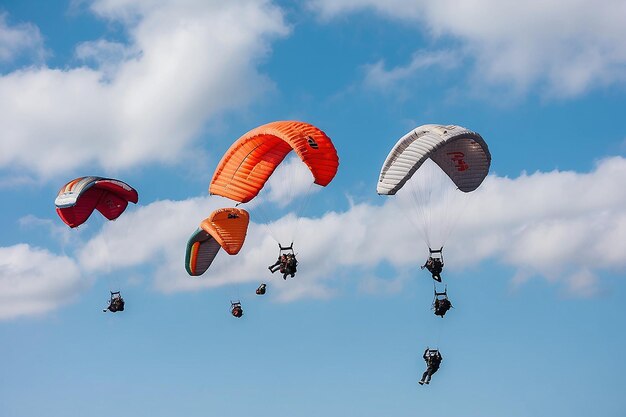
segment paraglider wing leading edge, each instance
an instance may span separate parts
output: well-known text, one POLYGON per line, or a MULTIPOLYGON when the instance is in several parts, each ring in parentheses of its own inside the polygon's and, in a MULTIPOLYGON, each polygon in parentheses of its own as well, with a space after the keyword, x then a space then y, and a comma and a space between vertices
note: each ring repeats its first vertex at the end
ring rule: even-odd
POLYGON ((479 134, 458 126, 426 125, 419 127, 408 133, 399 140, 392 149, 386 159, 381 170, 377 187, 378 194, 385 195, 393 195, 405 184, 427 159, 432 159, 447 175, 454 183, 460 191, 467 192, 474 191, 483 182, 489 171, 491 157, 487 144, 479 134))

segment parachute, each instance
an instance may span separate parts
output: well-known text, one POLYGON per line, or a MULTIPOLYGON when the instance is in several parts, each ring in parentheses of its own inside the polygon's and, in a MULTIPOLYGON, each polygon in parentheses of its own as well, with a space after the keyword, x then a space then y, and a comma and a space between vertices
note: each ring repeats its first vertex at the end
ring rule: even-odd
POLYGON ((403 136, 391 150, 381 170, 377 190, 379 195, 393 195, 401 188, 422 165, 429 157, 441 168, 460 190, 467 193, 475 190, 483 181, 489 171, 491 159, 487 144, 479 134, 458 126, 425 125, 417 128, 403 136))
POLYGON ((237 208, 223 208, 215 211, 207 218, 202 221, 199 228, 192 235, 187 244, 185 262, 185 267, 190 276, 198 276, 203 274, 209 267, 222 247, 229 255, 236 255, 240 250, 245 240, 249 221, 249 215, 247 211, 237 208))
POLYGON ((428 124, 418 127, 402 137, 391 150, 382 166, 377 187, 378 195, 394 195, 404 189, 411 196, 406 197, 416 211, 412 218, 417 220, 429 248, 438 248, 443 246, 452 228, 454 214, 458 214, 460 205, 466 201, 460 201, 458 195, 472 192, 479 187, 489 172, 491 157, 487 144, 479 134, 460 126, 428 124))
POLYGON ((303 122, 291 121, 276 121, 258 127, 248 132, 235 141, 219 163, 211 181, 209 189, 210 194, 223 196, 241 203, 245 203, 256 197, 274 171, 292 149, 307 166, 313 175, 314 183, 324 187, 329 184, 336 174, 339 162, 336 150, 331 140, 323 131, 312 125, 303 122))
POLYGON ((138 192, 127 184, 119 180, 93 176, 75 178, 62 187, 55 200, 56 210, 61 219, 72 228, 79 226, 87 220, 95 209, 108 219, 113 220, 119 217, 125 210, 129 202, 138 203, 138 192))

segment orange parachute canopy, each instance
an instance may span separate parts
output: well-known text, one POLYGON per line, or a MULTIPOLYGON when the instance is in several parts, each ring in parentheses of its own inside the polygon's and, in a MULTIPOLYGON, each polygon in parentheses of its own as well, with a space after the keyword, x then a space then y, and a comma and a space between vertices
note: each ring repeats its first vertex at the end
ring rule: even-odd
POLYGON ((202 221, 199 228, 193 233, 187 244, 185 264, 186 269, 189 275, 196 276, 201 275, 209 268, 220 248, 223 248, 228 254, 233 255, 237 254, 240 250, 245 240, 249 221, 249 216, 248 212, 242 209, 234 208, 223 208, 215 211, 207 218, 202 221))
POLYGON ((296 121, 277 121, 257 127, 240 137, 228 150, 218 165, 210 184, 209 190, 210 194, 223 196, 242 203, 248 202, 258 194, 268 179, 287 154, 293 150, 308 167, 313 175, 315 183, 324 187, 335 177, 339 162, 336 150, 330 138, 318 128, 310 124, 296 121))

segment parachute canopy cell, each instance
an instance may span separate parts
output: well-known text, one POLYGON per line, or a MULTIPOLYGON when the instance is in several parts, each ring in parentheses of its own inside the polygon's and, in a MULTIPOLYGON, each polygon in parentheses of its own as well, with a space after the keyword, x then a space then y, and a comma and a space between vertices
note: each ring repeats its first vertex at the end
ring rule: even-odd
POLYGON ((61 188, 55 200, 56 210, 61 219, 69 226, 73 228, 83 224, 90 216, 92 212, 96 209, 109 220, 113 220, 119 217, 125 210, 129 202, 138 203, 138 192, 127 184, 119 180, 92 176, 78 178, 69 182, 61 188))
POLYGON ((296 121, 277 121, 257 127, 245 134, 232 144, 218 165, 211 181, 209 189, 210 194, 223 196, 242 203, 248 202, 258 194, 268 179, 287 154, 293 150, 308 167, 313 175, 315 183, 321 186, 326 186, 335 177, 339 162, 336 150, 330 138, 318 128, 310 124, 296 121))
POLYGON ((470 192, 478 188, 488 174, 491 161, 491 157, 487 144, 479 134, 459 126, 449 125, 447 126, 430 124, 418 127, 405 135, 395 144, 386 159, 381 170, 377 187, 378 194, 385 195, 393 195, 401 188, 422 165, 430 157, 447 175, 454 183, 460 191, 470 192))
POLYGON ((207 218, 202 221, 199 228, 194 232, 187 243, 185 265, 188 274, 192 276, 198 276, 203 274, 209 267, 222 247, 228 254, 233 255, 239 252, 245 240, 249 221, 249 216, 248 212, 242 209, 234 208, 223 208, 215 211, 207 218))

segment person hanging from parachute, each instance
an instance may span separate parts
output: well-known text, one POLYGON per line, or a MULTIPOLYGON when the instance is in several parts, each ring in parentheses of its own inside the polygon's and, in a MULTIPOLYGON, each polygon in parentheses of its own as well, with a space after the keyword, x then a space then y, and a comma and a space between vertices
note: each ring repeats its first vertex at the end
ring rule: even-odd
POLYGON ((268 267, 268 268, 272 274, 279 270, 284 270, 287 264, 287 255, 285 254, 280 254, 276 262, 268 267))
POLYGON ((443 292, 438 292, 436 288, 434 290, 434 299, 432 304, 432 308, 434 312, 434 314, 443 318, 449 309, 453 307, 447 295, 447 286, 443 292))
POLYGON ((256 294, 259 295, 264 295, 266 292, 266 285, 267 284, 263 283, 259 285, 259 286, 256 290, 256 294))
POLYGON ((286 256, 287 260, 283 270, 280 271, 283 273, 283 279, 286 280, 289 275, 293 278, 294 277, 297 270, 298 261, 297 260, 294 253, 288 253, 286 256))
MULTIPOLYGON (((309 169, 313 177, 313 183, 324 187, 328 185, 336 175, 339 163, 337 152, 330 138, 320 129, 310 124, 296 121, 276 121, 254 128, 235 141, 224 155, 217 167, 212 178, 209 189, 210 194, 222 196, 235 201, 239 204, 248 202, 256 197, 263 188, 270 177, 290 152, 294 152, 309 169)), ((293 241, 289 247, 282 247, 279 242, 280 251, 278 260, 267 268, 273 273, 280 270, 285 280, 288 276, 295 277, 298 262, 293 251, 293 241)))
POLYGON ((438 250, 434 250, 429 248, 429 256, 425 264, 419 268, 423 269, 426 268, 432 275, 433 279, 439 282, 442 282, 441 273, 443 269, 444 264, 443 257, 443 246, 438 250))
POLYGON ((120 311, 124 311, 125 302, 121 295, 120 291, 113 292, 111 291, 110 297, 109 304, 107 308, 103 309, 103 312, 110 311, 114 313, 120 311))
POLYGON ((432 375, 437 372, 440 366, 442 360, 442 356, 438 349, 430 349, 427 347, 423 354, 423 358, 427 364, 427 368, 419 382, 420 385, 429 384, 431 379, 432 375))
POLYGON ((297 270, 298 261, 293 250, 293 243, 289 246, 283 247, 279 242, 279 255, 277 261, 273 264, 267 268, 273 273, 279 271, 283 274, 283 278, 285 281, 288 276, 294 277, 297 270))
POLYGON ((241 304, 239 300, 235 301, 231 301, 231 314, 235 317, 240 319, 243 315, 243 310, 241 304))

